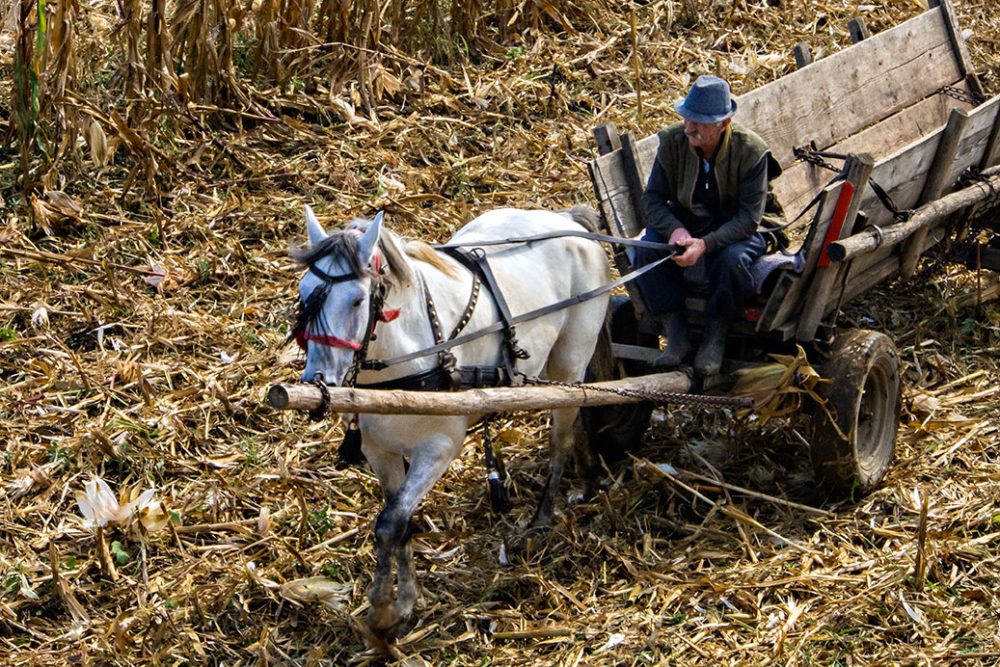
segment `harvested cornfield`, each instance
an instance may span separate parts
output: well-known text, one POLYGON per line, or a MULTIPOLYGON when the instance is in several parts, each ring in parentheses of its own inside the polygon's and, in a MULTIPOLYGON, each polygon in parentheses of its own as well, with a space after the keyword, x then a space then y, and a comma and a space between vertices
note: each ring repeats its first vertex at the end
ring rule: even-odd
MULTIPOLYGON (((498 430, 516 508, 507 516, 491 515, 477 433, 418 514, 419 625, 384 653, 369 646, 363 625, 373 564, 373 522, 382 499, 368 468, 337 469, 341 424, 268 409, 263 400, 269 386, 298 376, 298 354, 286 342, 299 272, 286 251, 302 239, 302 205, 310 203, 326 226, 383 209, 394 231, 440 241, 478 212, 504 205, 559 207, 589 202, 590 128, 609 121, 644 136, 674 118, 672 105, 699 72, 718 72, 744 92, 792 69, 792 45, 805 41, 816 59, 848 45, 847 21, 860 14, 875 33, 922 11, 924 3, 653 1, 386 3, 91 2, 0 1, 0 192, 0 582, 0 664, 53 665, 263 664, 330 665, 858 665, 991 664, 1000 662, 998 529, 1000 315, 995 277, 946 264, 947 249, 926 260, 916 278, 874 290, 844 312, 843 323, 890 333, 903 356, 904 412, 894 468, 881 488, 857 502, 833 502, 815 490, 799 415, 661 409, 636 456, 611 467, 595 500, 561 505, 553 531, 514 555, 502 547, 520 537, 544 481, 546 424, 540 415, 504 415, 498 430)), ((1000 94, 1000 9, 994 0, 955 2, 975 65, 989 94, 1000 94)))

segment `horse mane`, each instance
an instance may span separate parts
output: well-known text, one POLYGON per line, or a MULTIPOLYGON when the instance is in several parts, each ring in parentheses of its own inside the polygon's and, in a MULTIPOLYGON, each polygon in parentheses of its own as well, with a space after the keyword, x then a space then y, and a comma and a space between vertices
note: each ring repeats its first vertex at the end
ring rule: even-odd
MULTIPOLYGON (((403 238, 390 230, 383 224, 379 241, 380 249, 387 265, 390 278, 404 284, 410 283, 413 279, 413 269, 407 257, 428 264, 452 278, 459 277, 454 267, 444 260, 441 255, 428 244, 422 241, 403 238)), ((347 229, 366 230, 371 221, 360 219, 354 219, 348 223, 347 229)))
MULTIPOLYGON (((458 274, 453 266, 428 244, 422 241, 403 239, 383 225, 379 239, 379 246, 386 268, 385 278, 392 284, 401 285, 410 284, 414 278, 413 269, 407 257, 427 264, 452 278, 457 278, 458 274)), ((332 233, 315 245, 304 245, 292 248, 288 254, 299 264, 307 266, 324 257, 332 255, 345 258, 351 270, 358 275, 368 275, 374 277, 369 267, 362 266, 358 257, 358 242, 361 236, 367 229, 371 221, 360 218, 355 218, 348 222, 343 230, 332 233)))
POLYGON ((414 240, 410 240, 405 247, 405 254, 414 259, 430 265, 445 274, 454 279, 458 278, 458 274, 453 265, 445 261, 440 253, 428 244, 422 241, 414 240))
POLYGON ((359 249, 358 242, 360 237, 356 234, 343 231, 330 234, 325 238, 313 245, 306 244, 292 248, 289 252, 290 257, 301 265, 308 266, 322 258, 333 255, 345 259, 348 263, 350 269, 358 276, 370 274, 368 267, 362 265, 358 256, 359 249))

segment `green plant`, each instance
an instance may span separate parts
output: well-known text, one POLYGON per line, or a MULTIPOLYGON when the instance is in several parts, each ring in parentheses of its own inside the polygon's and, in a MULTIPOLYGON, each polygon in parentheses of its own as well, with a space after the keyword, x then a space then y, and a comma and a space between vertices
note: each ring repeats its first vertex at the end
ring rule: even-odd
POLYGON ((3 579, 3 588, 5 593, 12 595, 16 595, 19 593, 29 600, 36 600, 40 597, 32 588, 28 580, 26 570, 20 565, 6 572, 3 579))
POLYGON ((259 466, 261 462, 260 450, 253 438, 246 438, 240 442, 239 447, 244 456, 243 461, 243 465, 244 469, 248 469, 259 466))
POLYGON ((121 542, 116 540, 111 542, 110 549, 111 553, 115 561, 118 565, 124 565, 131 561, 131 554, 126 550, 121 542))
POLYGON ((47 450, 47 458, 50 463, 54 463, 58 462, 64 470, 68 469, 70 466, 69 448, 52 443, 47 450))

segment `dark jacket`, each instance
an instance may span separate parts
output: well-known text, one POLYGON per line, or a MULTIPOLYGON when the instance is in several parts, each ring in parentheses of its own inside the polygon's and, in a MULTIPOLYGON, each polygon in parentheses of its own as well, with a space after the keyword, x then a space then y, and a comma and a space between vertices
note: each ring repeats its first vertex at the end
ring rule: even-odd
POLYGON ((684 134, 682 122, 668 127, 659 133, 660 142, 655 161, 642 199, 650 226, 665 238, 682 225, 691 235, 704 239, 708 253, 749 237, 757 230, 764 213, 768 192, 768 168, 772 169, 771 178, 777 175, 774 170, 779 170, 763 140, 754 132, 732 123, 722 138, 711 165, 721 204, 721 211, 712 216, 694 201, 694 191, 702 166, 701 159, 684 134))

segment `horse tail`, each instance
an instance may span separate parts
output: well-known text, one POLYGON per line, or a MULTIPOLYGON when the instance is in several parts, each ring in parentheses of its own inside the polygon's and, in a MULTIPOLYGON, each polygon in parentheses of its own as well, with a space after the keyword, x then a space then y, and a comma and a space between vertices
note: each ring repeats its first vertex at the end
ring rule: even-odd
POLYGON ((600 215, 595 209, 588 205, 580 204, 582 205, 576 205, 569 209, 561 212, 575 222, 591 232, 595 232, 599 231, 600 223, 600 215))

